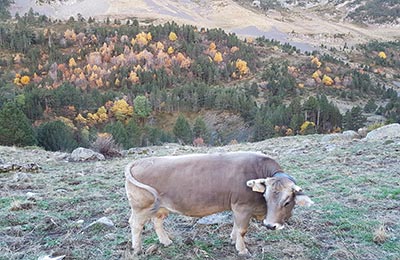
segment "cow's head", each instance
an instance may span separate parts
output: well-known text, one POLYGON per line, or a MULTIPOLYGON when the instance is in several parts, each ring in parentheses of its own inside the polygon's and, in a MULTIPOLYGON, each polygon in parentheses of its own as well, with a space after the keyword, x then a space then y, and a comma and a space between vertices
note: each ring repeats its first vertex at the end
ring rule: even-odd
POLYGON ((302 206, 311 206, 313 203, 309 197, 302 193, 302 189, 293 182, 293 180, 285 177, 271 177, 271 178, 251 180, 247 181, 247 186, 252 188, 253 191, 263 193, 267 206, 267 214, 263 222, 264 225, 269 229, 283 229, 285 221, 291 217, 293 208, 294 208, 295 204, 302 206))

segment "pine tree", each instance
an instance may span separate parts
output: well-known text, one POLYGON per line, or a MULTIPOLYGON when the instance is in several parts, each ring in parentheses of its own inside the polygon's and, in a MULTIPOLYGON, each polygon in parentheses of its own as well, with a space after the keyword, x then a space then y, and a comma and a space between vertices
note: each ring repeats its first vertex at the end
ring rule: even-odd
POLYGON ((0 111, 0 145, 9 145, 26 146, 33 145, 37 144, 37 143, 33 129, 28 119, 22 111, 18 108, 16 104, 9 102, 4 105, 0 111))
POLYGON ((37 132, 39 145, 43 147, 47 150, 54 151, 71 151, 78 146, 78 145, 74 138, 74 134, 71 128, 61 121, 53 121, 51 122, 45 123, 39 126, 37 132))
POLYGON ((194 138, 202 138, 206 144, 207 143, 210 141, 210 135, 206 125, 202 117, 197 117, 193 127, 193 134, 194 138))
POLYGON ((128 135, 123 123, 119 121, 114 122, 116 123, 112 123, 105 126, 104 130, 108 133, 110 133, 117 144, 121 145, 125 148, 129 148, 128 135))
POLYGON ((140 146, 141 142, 141 130, 134 120, 132 118, 130 121, 129 119, 127 126, 126 124, 127 140, 127 148, 135 147, 140 146))
POLYGON ((271 121, 266 114, 266 108, 260 108, 255 117, 254 131, 253 138, 254 141, 261 141, 271 137, 274 135, 274 127, 271 121))
POLYGON ((357 106, 356 106, 349 110, 345 113, 345 114, 343 118, 343 125, 346 130, 357 130, 365 125, 366 117, 362 115, 362 111, 361 107, 357 106))
POLYGON ((192 132, 189 124, 185 117, 181 114, 180 114, 176 121, 175 126, 174 124, 173 132, 175 136, 179 141, 184 143, 185 144, 190 144, 192 141, 192 132))
POLYGON ((145 96, 137 96, 134 100, 134 102, 135 114, 138 115, 142 123, 143 124, 144 124, 144 120, 150 115, 152 111, 150 102, 148 100, 145 96))

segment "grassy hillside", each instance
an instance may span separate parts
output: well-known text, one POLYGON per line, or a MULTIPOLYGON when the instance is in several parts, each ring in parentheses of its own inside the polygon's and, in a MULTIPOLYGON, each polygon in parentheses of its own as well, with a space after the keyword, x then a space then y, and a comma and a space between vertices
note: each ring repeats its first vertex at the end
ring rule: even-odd
MULTIPOLYGON (((0 259, 35 259, 44 255, 66 255, 65 259, 132 259, 130 248, 130 232, 128 221, 130 212, 124 189, 123 167, 130 161, 144 156, 233 151, 262 151, 278 161, 286 171, 294 175, 299 184, 316 203, 312 208, 296 208, 286 229, 278 231, 267 231, 258 221, 252 221, 248 235, 248 246, 255 259, 400 259, 400 246, 399 187, 400 139, 372 141, 360 140, 347 141, 339 139, 328 140, 321 135, 311 135, 270 139, 262 142, 209 148, 197 148, 170 144, 165 146, 142 148, 142 152, 103 162, 73 163, 65 161, 66 154, 49 152, 34 148, 0 147, 0 159, 5 163, 38 163, 42 168, 36 174, 16 171, 0 174, 0 259), (101 217, 107 217, 115 224, 110 228, 100 225, 87 226, 101 217)), ((144 246, 149 254, 138 259, 237 259, 234 247, 229 244, 229 234, 233 224, 201 225, 196 223, 196 219, 172 215, 166 221, 166 229, 173 236, 174 244, 166 248, 159 246, 155 233, 147 225, 144 232, 144 246)))

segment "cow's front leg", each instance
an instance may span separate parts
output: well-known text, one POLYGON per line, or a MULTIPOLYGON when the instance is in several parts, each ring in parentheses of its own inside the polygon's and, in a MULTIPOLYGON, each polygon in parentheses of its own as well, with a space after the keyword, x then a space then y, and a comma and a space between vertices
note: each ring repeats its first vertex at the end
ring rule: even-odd
POLYGON ((143 228, 145 224, 148 220, 147 216, 143 214, 138 214, 132 211, 129 221, 131 229, 132 239, 132 248, 134 252, 134 254, 140 254, 142 250, 142 246, 141 239, 143 228))
POLYGON ((236 234, 236 238, 235 247, 238 252, 239 255, 244 256, 249 256, 250 254, 245 244, 244 237, 247 232, 248 227, 251 216, 251 210, 240 207, 240 208, 233 209, 234 219, 234 229, 232 233, 236 234), (236 225, 236 229, 235 231, 235 227, 236 225))
POLYGON ((172 241, 168 236, 166 232, 163 227, 163 218, 161 217, 153 217, 152 219, 154 227, 154 228, 159 239, 160 243, 166 246, 170 245, 172 242, 172 241))
POLYGON ((235 245, 236 241, 236 237, 237 229, 235 222, 234 222, 231 234, 230 233, 231 244, 234 245, 235 245))

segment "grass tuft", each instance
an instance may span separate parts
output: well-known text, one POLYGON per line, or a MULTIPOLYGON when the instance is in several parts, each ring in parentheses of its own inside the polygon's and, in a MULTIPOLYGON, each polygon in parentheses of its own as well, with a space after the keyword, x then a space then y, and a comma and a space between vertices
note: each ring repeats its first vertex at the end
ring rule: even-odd
POLYGON ((386 231, 385 225, 381 224, 374 232, 373 241, 378 244, 382 244, 388 240, 389 236, 386 231))

